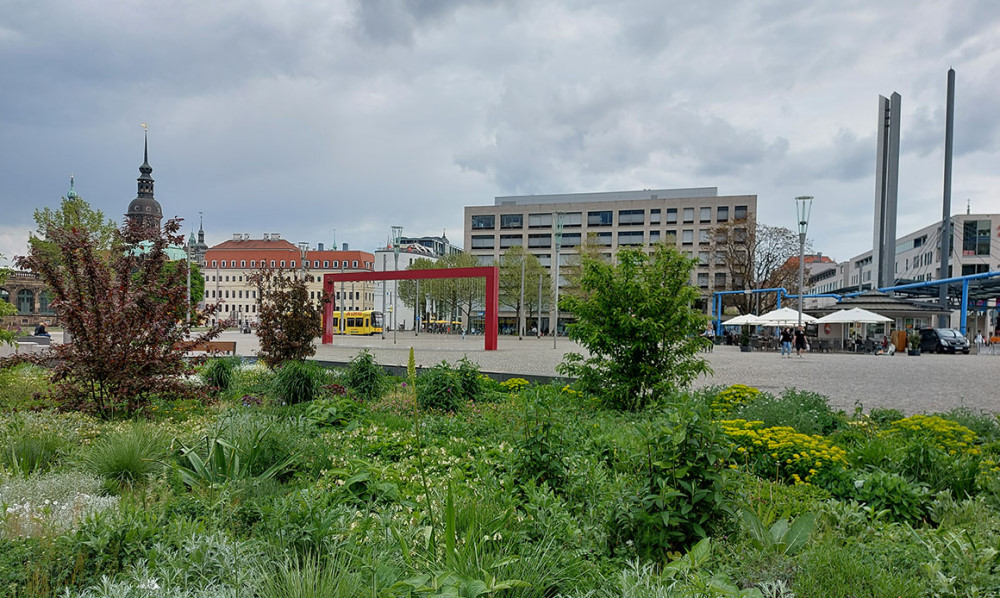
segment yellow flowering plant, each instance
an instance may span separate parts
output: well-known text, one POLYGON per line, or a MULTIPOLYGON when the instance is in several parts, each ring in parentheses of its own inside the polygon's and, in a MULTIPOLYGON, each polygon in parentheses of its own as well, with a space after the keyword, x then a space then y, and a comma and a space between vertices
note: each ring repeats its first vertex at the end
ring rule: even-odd
POLYGON ((737 419, 720 421, 723 431, 733 445, 733 465, 745 465, 749 471, 760 476, 798 484, 812 482, 825 476, 843 471, 847 465, 846 452, 841 448, 832 444, 822 436, 802 434, 787 426, 765 427, 763 422, 737 419))
POLYGON ((729 387, 718 393, 712 401, 711 408, 713 415, 724 415, 732 412, 741 406, 753 402, 763 394, 759 389, 741 384, 737 384, 729 387))

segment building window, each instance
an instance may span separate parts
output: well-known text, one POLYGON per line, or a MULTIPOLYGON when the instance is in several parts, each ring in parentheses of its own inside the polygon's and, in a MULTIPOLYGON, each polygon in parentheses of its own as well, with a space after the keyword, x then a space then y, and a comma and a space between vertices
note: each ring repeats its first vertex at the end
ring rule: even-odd
POLYGON ((650 209, 650 224, 659 224, 661 221, 661 209, 650 209))
POLYGON ((518 229, 523 228, 523 214, 502 214, 500 217, 500 229, 518 229))
POLYGON ((717 208, 716 221, 719 222, 724 222, 728 220, 729 214, 729 206, 720 206, 717 208))
POLYGON ((492 235, 472 235, 471 240, 471 249, 493 249, 495 246, 495 237, 492 235))
POLYGON ((693 244, 694 231, 689 229, 682 231, 682 245, 689 245, 693 244))
POLYGON ((990 255, 990 220, 970 220, 964 222, 963 229, 963 239, 962 256, 986 256, 990 255))
POLYGON ((697 285, 701 288, 707 288, 709 281, 709 273, 702 272, 697 274, 697 285))
POLYGON ((688 208, 683 208, 683 223, 694 223, 694 207, 688 208))
POLYGON ((356 260, 355 259, 352 263, 352 268, 356 269, 358 266, 358 261, 356 260))
POLYGON ((551 267, 551 254, 536 254, 535 256, 538 260, 540 265, 544 267, 551 267))
POLYGON ((290 267, 294 269, 296 267, 296 263, 293 259, 290 263, 290 267))
POLYGON ((500 240, 500 248, 505 249, 516 246, 523 246, 523 235, 501 235, 500 240))
POLYGON ((314 268, 318 268, 320 267, 320 263, 318 260, 314 260, 316 261, 313 261, 313 266, 314 268))
POLYGON ((602 232, 596 234, 595 241, 596 246, 603 246, 610 247, 612 244, 612 232, 602 232))
POLYGON ((743 220, 747 219, 748 215, 748 208, 746 205, 738 206, 740 205, 734 207, 734 220, 743 220))
POLYGON ((550 234, 529 234, 528 239, 528 247, 550 247, 552 243, 552 238, 550 234))
POLYGON ((618 232, 618 246, 627 246, 642 245, 644 241, 644 235, 642 231, 628 231, 626 232, 618 232))
POLYGON ((700 222, 704 223, 711 222, 711 207, 701 207, 699 215, 700 222))
POLYGON ((711 234, 710 236, 711 231, 708 229, 699 229, 699 244, 707 244, 711 243, 711 234))
POLYGON ((645 224, 645 214, 644 210, 620 210, 618 214, 619 225, 641 225, 645 224))
POLYGON ((581 233, 563 233, 561 240, 561 247, 575 247, 580 246, 581 242, 581 233))
POLYGON ((588 226, 609 226, 613 224, 613 212, 609 210, 605 211, 596 211, 588 212, 588 226))
POLYGON ((529 228, 547 228, 552 226, 552 213, 543 213, 541 214, 529 214, 529 228))
POLYGON ((270 260, 270 267, 273 268, 274 268, 276 264, 275 260, 270 260))
POLYGON ((218 264, 216 260, 213 260, 212 263, 212 267, 218 267, 218 264))
POLYGON ((495 216, 491 214, 486 215, 473 215, 472 218, 471 225, 473 230, 480 230, 489 229, 491 230, 495 228, 495 216))
POLYGON ((484 266, 489 266, 493 265, 494 261, 494 255, 478 255, 477 258, 479 265, 484 266))
POLYGON ((34 293, 28 289, 20 289, 17 294, 17 309, 20 314, 27 314, 34 313, 34 293))
POLYGON ((726 273, 716 273, 714 277, 714 286, 715 290, 724 290, 726 287, 726 273))
MULTIPOLYGON (((339 263, 340 262, 336 260, 332 262, 332 268, 338 268, 340 267, 339 263)), ((324 261, 324 267, 327 267, 327 263, 328 262, 324 261)))
POLYGON ((562 221, 564 228, 577 228, 582 226, 582 212, 567 212, 562 215, 562 221))
POLYGON ((661 237, 661 231, 657 230, 649 231, 649 243, 654 244, 659 242, 661 237))
POLYGON ((677 208, 668 208, 666 215, 666 223, 671 224, 677 224, 677 208))
POLYGON ((255 260, 251 260, 251 268, 255 268, 256 266, 256 262, 255 260))
POLYGON ((700 266, 707 267, 710 259, 708 251, 698 251, 698 261, 700 266))

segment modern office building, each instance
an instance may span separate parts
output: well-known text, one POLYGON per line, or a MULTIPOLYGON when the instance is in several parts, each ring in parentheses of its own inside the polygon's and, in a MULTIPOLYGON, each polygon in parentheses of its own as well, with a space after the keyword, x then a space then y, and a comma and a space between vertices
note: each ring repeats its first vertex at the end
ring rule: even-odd
MULTIPOLYGON (((947 278, 1000 270, 1000 214, 962 214, 951 216, 948 243, 950 254, 947 278)), ((941 223, 937 222, 897 238, 895 245, 894 285, 941 279, 941 223)), ((833 268, 810 272, 809 293, 835 293, 842 294, 875 288, 872 250, 838 264, 833 268)), ((817 299, 812 305, 819 306, 833 303, 836 299, 817 299)), ((952 315, 952 326, 957 325, 959 313, 952 315)))
MULTIPOLYGON (((725 265, 712 254, 713 229, 725 223, 742 220, 754 221, 756 212, 757 195, 719 196, 716 187, 703 188, 638 190, 632 191, 496 197, 493 206, 467 206, 464 211, 464 244, 466 252, 473 254, 485 265, 497 263, 508 248, 520 246, 536 256, 543 266, 551 269, 557 253, 560 267, 573 264, 578 258, 578 248, 586 241, 595 243, 609 259, 621 248, 636 247, 649 251, 651 246, 661 242, 674 245, 689 256, 699 260, 691 281, 707 297, 714 291, 731 289, 732 280, 725 265), (561 240, 557 249, 554 238, 561 222, 561 240)), ((565 287, 565 279, 558 283, 565 287)))
MULTIPOLYGON (((265 268, 281 269, 306 277, 311 299, 317 300, 322 297, 323 274, 374 270, 375 259, 372 253, 348 250, 347 245, 341 250, 327 250, 321 245, 311 249, 305 244, 297 246, 281 238, 279 233, 265 233, 261 239, 252 239, 249 234, 237 234, 231 239, 208 249, 205 255, 203 273, 205 280, 205 302, 222 301, 218 317, 224 320, 231 320, 238 323, 257 323, 257 289, 248 279, 253 272, 265 268)), ((351 310, 373 309, 374 303, 374 287, 372 282, 347 282, 335 292, 336 305, 351 310)))

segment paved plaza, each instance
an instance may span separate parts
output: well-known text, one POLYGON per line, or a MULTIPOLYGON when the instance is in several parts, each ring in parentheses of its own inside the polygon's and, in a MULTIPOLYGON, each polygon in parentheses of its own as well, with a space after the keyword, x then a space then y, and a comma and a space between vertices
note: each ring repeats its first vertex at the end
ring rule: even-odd
MULTIPOLYGON (((810 390, 827 396, 834 407, 851 413, 858 402, 867 410, 874 407, 897 408, 908 414, 944 411, 961 405, 977 411, 1000 411, 1000 355, 948 355, 926 354, 916 357, 899 354, 892 356, 835 353, 806 355, 801 358, 781 358, 777 352, 741 353, 738 347, 719 346, 706 355, 715 374, 698 380, 695 386, 745 384, 775 393, 787 388, 810 390)), ((470 336, 464 339, 457 335, 422 334, 417 336, 409 332, 397 332, 394 343, 391 332, 385 337, 336 337, 331 345, 317 344, 316 359, 346 363, 361 349, 369 349, 383 365, 406 366, 411 345, 418 366, 429 367, 444 360, 453 363, 466 356, 486 372, 556 376, 555 368, 567 351, 583 352, 579 346, 563 337, 557 338, 555 350, 551 337, 519 339, 501 335, 497 351, 485 351, 483 336, 470 336)), ((255 335, 226 332, 221 340, 236 340, 239 354, 253 355, 258 347, 255 335)))
MULTIPOLYGON (((858 402, 867 410, 874 407, 897 408, 908 414, 943 411, 962 406, 978 411, 1000 412, 1000 355, 946 355, 926 354, 916 357, 899 354, 887 356, 836 353, 808 354, 801 358, 783 358, 776 352, 741 353, 738 347, 720 346, 706 354, 714 373, 697 381, 695 386, 746 384, 774 393, 790 388, 814 391, 827 396, 834 407, 851 413, 858 402)), ((444 360, 453 363, 466 356, 485 372, 545 376, 557 376, 555 368, 567 351, 584 352, 580 347, 563 337, 557 339, 555 349, 551 337, 519 339, 501 335, 497 351, 484 351, 484 337, 434 334, 415 335, 409 332, 387 333, 385 340, 379 337, 336 337, 331 345, 317 344, 316 360, 346 363, 362 349, 370 350, 380 364, 406 367, 411 345, 418 367, 430 367, 444 360)), ((254 356, 259 349, 256 335, 231 331, 223 333, 219 340, 236 341, 238 354, 254 356)), ((53 340, 57 342, 62 333, 56 333, 53 340)))

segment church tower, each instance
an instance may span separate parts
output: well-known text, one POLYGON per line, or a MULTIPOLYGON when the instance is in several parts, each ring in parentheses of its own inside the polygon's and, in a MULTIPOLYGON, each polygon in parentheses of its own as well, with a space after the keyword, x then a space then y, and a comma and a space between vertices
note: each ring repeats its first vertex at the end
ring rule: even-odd
POLYGON ((148 131, 144 140, 144 160, 139 169, 141 173, 137 180, 138 184, 138 190, 137 197, 132 200, 125 215, 129 220, 143 226, 154 227, 159 230, 162 218, 162 210, 160 205, 154 197, 154 181, 151 175, 152 169, 148 162, 148 131))

